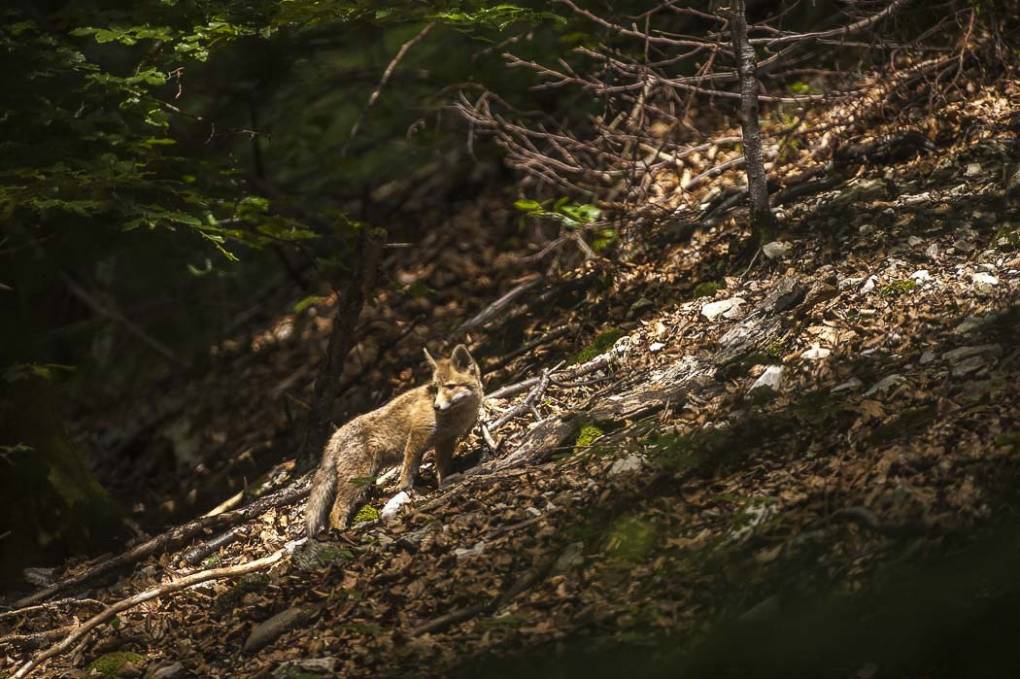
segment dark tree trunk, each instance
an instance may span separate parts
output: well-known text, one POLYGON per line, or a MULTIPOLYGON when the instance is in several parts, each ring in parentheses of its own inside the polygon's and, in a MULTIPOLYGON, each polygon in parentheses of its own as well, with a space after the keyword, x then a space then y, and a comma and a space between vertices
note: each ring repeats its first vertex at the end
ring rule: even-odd
POLYGON ((758 88, 755 51, 748 41, 745 7, 745 0, 732 0, 731 28, 734 51, 736 55, 740 87, 740 113, 750 209, 750 218, 752 229, 760 245, 763 239, 767 238, 774 225, 774 218, 770 210, 766 175, 763 162, 762 141, 759 123, 758 88))
POLYGON ((356 343, 355 329, 363 307, 374 286, 385 238, 385 230, 365 226, 358 236, 357 259, 347 288, 338 301, 326 354, 317 375, 306 432, 299 458, 302 467, 308 468, 318 463, 320 452, 333 430, 332 407, 336 399, 340 394, 341 380, 345 358, 356 343))

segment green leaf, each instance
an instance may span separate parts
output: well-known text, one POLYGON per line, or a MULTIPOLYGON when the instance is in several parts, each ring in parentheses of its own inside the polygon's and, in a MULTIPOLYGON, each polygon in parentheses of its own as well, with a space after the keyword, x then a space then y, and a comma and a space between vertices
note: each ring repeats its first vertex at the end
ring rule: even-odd
POLYGON ((529 199, 519 199, 513 204, 516 209, 526 212, 539 212, 543 209, 541 204, 537 201, 529 199))

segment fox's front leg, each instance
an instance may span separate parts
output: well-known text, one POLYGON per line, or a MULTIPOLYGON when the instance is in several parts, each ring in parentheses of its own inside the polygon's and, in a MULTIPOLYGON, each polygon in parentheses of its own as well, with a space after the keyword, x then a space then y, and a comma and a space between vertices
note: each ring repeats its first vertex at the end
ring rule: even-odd
POLYGON ((408 436, 404 450, 402 471, 397 487, 397 491, 412 491, 421 462, 422 457, 428 444, 429 433, 425 431, 412 430, 408 436))
POLYGON ((452 460, 456 445, 456 440, 451 441, 447 440, 437 442, 435 448, 436 473, 437 479, 437 487, 442 487, 443 482, 450 472, 452 460))

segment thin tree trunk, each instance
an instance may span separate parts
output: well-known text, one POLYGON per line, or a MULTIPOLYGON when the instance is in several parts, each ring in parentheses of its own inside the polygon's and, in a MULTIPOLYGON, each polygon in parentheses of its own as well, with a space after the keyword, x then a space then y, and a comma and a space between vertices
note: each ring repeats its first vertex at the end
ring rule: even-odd
POLYGON ((360 234, 353 274, 345 292, 338 300, 327 350, 323 363, 318 372, 305 436, 299 457, 303 467, 310 467, 317 463, 319 453, 332 432, 332 407, 336 399, 340 395, 341 377, 346 356, 356 343, 355 328, 366 300, 374 286, 385 238, 385 230, 366 226, 360 234))
POLYGON ((753 46, 748 42, 745 6, 745 0, 733 0, 732 5, 731 27, 734 50, 737 57, 737 68, 740 85, 740 115, 750 208, 751 227, 759 243, 768 236, 774 225, 774 218, 770 210, 766 175, 763 162, 762 139, 759 123, 758 88, 756 69, 756 56, 753 46))

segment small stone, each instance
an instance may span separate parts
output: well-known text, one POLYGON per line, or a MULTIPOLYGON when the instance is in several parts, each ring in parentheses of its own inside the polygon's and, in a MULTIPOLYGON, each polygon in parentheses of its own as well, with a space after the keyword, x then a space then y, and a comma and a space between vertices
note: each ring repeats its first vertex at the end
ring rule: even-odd
POLYGON ((876 231, 876 226, 870 223, 866 223, 859 226, 859 231, 860 235, 865 236, 869 235, 876 231))
POLYGON ((925 350, 922 354, 919 361, 921 365, 926 365, 930 363, 935 360, 936 356, 934 352, 930 350, 925 350))
POLYGON ((862 381, 856 377, 852 377, 831 390, 832 393, 838 393, 860 389, 863 385, 862 381))
POLYGON ((781 389, 784 378, 784 370, 783 366, 774 365, 768 367, 758 378, 749 389, 749 394, 757 390, 767 388, 777 392, 781 389))
POLYGON ((329 656, 328 657, 290 660, 282 663, 273 670, 272 675, 275 679, 285 679, 296 676, 303 676, 302 673, 310 673, 330 675, 336 675, 339 664, 339 658, 329 656))
POLYGON ((974 286, 979 292, 986 293, 992 292, 995 287, 999 284, 999 280, 996 276, 983 272, 979 272, 971 275, 971 279, 974 286))
POLYGON ((773 241, 762 246, 762 252, 769 260, 781 259, 786 258, 792 251, 792 244, 784 241, 773 241))
POLYGON ((813 361, 822 360, 830 356, 831 352, 829 349, 816 345, 802 354, 802 359, 813 361))
POLYGON ((651 353, 657 353, 661 351, 665 346, 665 344, 661 342, 654 342, 648 346, 651 353))
POLYGON ((984 356, 980 355, 975 355, 954 364, 951 369, 951 375, 958 377, 964 376, 977 371, 985 366, 987 362, 984 356))
POLYGON ((912 247, 916 247, 925 241, 919 237, 914 235, 912 235, 907 238, 908 245, 912 247))
POLYGON ((939 249, 938 244, 933 243, 927 247, 925 251, 925 255, 931 259, 937 259, 939 254, 939 249))
POLYGON ((701 312, 704 317, 710 321, 713 321, 726 312, 735 307, 745 303, 745 299, 738 297, 734 297, 722 300, 705 304, 702 308, 701 312))
POLYGON ((584 563, 584 542, 574 542, 567 545, 555 563, 553 567, 554 572, 564 572, 584 563))
POLYGON ((889 391, 905 382, 905 379, 901 376, 897 374, 893 374, 884 378, 870 388, 865 394, 865 396, 869 396, 877 394, 881 394, 889 391))
POLYGON ((837 280, 837 286, 838 290, 842 290, 858 286, 865 280, 864 277, 845 277, 837 280))
POLYGON ((873 276, 869 276, 862 286, 861 285, 860 291, 863 295, 869 293, 875 289, 878 280, 876 276, 872 275, 873 276))
POLYGON ((973 162, 966 165, 965 176, 970 177, 975 177, 981 173, 982 167, 980 163, 973 162))
POLYGON ((978 317, 968 317, 954 328, 953 333, 959 335, 968 334, 978 329, 984 325, 986 321, 986 319, 978 317))
POLYGON ((383 520, 387 520, 395 516, 401 507, 405 504, 410 501, 411 497, 407 491, 401 491, 388 500, 381 511, 380 516, 383 520))
POLYGON ((150 676, 151 679, 174 679, 177 677, 183 676, 185 671, 184 665, 180 662, 173 662, 173 663, 161 666, 155 669, 150 676))
POLYGON ((1003 352, 1003 347, 998 344, 987 344, 961 347, 948 351, 943 354, 943 359, 950 363, 957 363, 965 359, 975 356, 985 355, 992 356, 1001 356, 1003 352))
POLYGON ((484 554, 486 546, 484 542, 480 541, 470 548, 457 548, 453 550, 453 553, 458 560, 478 557, 484 554))
POLYGON ((635 453, 625 457, 615 460, 608 473, 609 476, 612 477, 639 472, 644 466, 644 459, 639 455, 635 453))
POLYGON ((931 280, 931 276, 928 270, 924 269, 920 269, 911 274, 911 279, 915 281, 919 286, 923 286, 923 285, 931 280))

